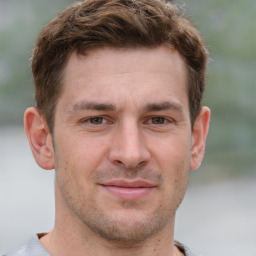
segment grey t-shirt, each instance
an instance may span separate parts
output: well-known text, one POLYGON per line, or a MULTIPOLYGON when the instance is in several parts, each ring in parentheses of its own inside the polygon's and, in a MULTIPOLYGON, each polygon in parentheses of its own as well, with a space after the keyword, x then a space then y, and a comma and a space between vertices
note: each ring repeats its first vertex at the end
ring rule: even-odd
MULTIPOLYGON (((50 256, 50 255, 42 245, 39 240, 38 236, 36 235, 35 235, 26 243, 22 246, 13 251, 8 253, 2 256, 50 256)), ((179 243, 176 243, 177 247, 186 255, 184 256, 195 256, 188 248, 183 245, 179 243)))

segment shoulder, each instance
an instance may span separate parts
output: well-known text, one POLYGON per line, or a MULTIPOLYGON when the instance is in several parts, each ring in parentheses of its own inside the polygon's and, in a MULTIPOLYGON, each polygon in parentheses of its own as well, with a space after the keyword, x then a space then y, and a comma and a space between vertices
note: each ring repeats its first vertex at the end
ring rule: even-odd
POLYGON ((41 244, 37 235, 34 236, 22 246, 20 247, 15 250, 3 255, 4 256, 50 256, 49 254, 44 248, 41 244))
POLYGON ((185 255, 183 256, 199 256, 201 255, 196 255, 191 252, 189 248, 182 244, 182 243, 175 241, 175 244, 180 251, 181 252, 185 255))

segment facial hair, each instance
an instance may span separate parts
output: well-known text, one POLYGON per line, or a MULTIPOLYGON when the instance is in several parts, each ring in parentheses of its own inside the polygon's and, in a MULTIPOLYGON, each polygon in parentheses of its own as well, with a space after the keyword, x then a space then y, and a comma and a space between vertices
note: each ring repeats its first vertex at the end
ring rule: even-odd
MULTIPOLYGON (((180 204, 185 193, 187 182, 186 184, 187 177, 182 177, 185 173, 180 171, 180 176, 172 183, 175 187, 176 195, 168 197, 168 201, 160 202, 157 208, 150 212, 142 212, 141 201, 135 200, 119 200, 119 205, 122 211, 105 211, 97 200, 98 192, 92 184, 103 184, 113 179, 123 179, 132 181, 138 179, 142 179, 152 184, 156 184, 159 189, 169 185, 165 182, 161 173, 156 170, 142 167, 130 169, 118 167, 113 169, 109 168, 97 170, 93 171, 86 183, 83 179, 75 180, 71 175, 67 175, 67 171, 62 173, 60 166, 56 172, 56 182, 67 206, 75 217, 83 225, 79 225, 79 228, 91 229, 92 232, 109 241, 116 241, 127 244, 137 244, 142 242, 161 231, 170 221, 175 215, 176 210, 180 204), (88 185, 89 189, 86 196, 83 192, 83 187, 88 185)), ((69 174, 73 172, 71 170, 69 174)))

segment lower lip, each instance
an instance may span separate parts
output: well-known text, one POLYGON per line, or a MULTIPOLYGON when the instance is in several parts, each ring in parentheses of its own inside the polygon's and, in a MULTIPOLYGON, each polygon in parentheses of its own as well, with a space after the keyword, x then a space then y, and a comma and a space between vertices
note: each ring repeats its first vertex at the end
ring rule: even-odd
POLYGON ((123 199, 139 199, 148 195, 155 187, 134 188, 121 187, 113 186, 103 186, 107 191, 116 196, 123 199))

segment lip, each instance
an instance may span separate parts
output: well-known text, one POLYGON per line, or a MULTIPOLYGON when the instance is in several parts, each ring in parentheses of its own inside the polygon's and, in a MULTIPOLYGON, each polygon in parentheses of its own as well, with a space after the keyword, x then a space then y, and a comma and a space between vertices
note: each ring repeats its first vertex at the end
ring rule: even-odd
POLYGON ((139 199, 144 197, 151 193, 156 187, 156 185, 155 185, 143 180, 130 181, 124 180, 113 180, 100 185, 111 194, 122 199, 126 199, 131 200, 139 199))

